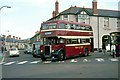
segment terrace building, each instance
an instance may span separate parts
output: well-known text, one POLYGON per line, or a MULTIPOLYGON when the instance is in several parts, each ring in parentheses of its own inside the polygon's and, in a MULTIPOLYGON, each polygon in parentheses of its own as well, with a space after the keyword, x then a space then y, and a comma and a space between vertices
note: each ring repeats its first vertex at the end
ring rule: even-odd
MULTIPOLYGON (((53 11, 52 15, 54 16, 50 19, 47 21, 60 20, 71 21, 89 24, 92 26, 94 35, 94 47, 95 49, 99 49, 102 48, 102 42, 103 44, 102 38, 105 37, 107 38, 107 36, 105 36, 110 34, 108 33, 115 32, 120 32, 120 12, 119 10, 115 10, 99 9, 97 7, 97 0, 93 0, 92 3, 92 8, 79 7, 75 6, 71 6, 71 7, 67 9, 62 12, 59 13, 59 4, 58 0, 56 0, 55 5, 55 11, 53 11)), ((105 46, 109 46, 108 44, 105 46)))

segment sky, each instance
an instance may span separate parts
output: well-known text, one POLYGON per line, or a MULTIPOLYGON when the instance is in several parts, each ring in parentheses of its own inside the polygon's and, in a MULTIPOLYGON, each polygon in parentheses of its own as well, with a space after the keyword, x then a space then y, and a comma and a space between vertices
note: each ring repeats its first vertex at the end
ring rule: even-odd
MULTIPOLYGON (((0 0, 0 7, 5 6, 11 6, 11 8, 7 8, 5 7, 0 10, 0 34, 10 35, 14 36, 19 37, 22 39, 30 38, 35 35, 35 32, 39 30, 40 30, 41 23, 51 18, 52 18, 52 13, 54 9, 55 11, 55 1, 57 0, 0 0)), ((61 12, 67 9, 72 6, 84 7, 88 8, 92 8, 92 1, 94 0, 58 0, 59 2, 59 12, 61 12)), ((114 10, 118 10, 118 3, 120 0, 97 0, 98 4, 98 9, 105 9, 114 10)))

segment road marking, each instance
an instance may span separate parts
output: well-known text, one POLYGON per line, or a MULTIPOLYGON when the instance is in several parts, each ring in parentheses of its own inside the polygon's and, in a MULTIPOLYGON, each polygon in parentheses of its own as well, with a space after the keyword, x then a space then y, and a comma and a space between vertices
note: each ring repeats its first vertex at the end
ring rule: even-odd
POLYGON ((44 61, 43 63, 47 64, 51 63, 51 61, 44 61))
POLYGON ((0 65, 4 64, 6 62, 0 62, 0 65))
POLYGON ((73 59, 69 62, 74 62, 72 63, 77 62, 78 62, 77 59, 73 59))
POLYGON ((117 59, 111 58, 110 60, 114 62, 116 61, 120 61, 117 59))
POLYGON ((36 61, 33 61, 29 63, 31 64, 36 64, 42 61, 40 60, 36 61))
POLYGON ((23 64, 27 63, 29 61, 23 61, 18 63, 16 63, 20 65, 23 64))
POLYGON ((91 62, 91 60, 85 59, 83 59, 83 62, 91 62))
POLYGON ((57 61, 54 63, 64 63, 66 61, 57 61))
POLYGON ((104 59, 102 58, 96 58, 95 60, 99 62, 104 62, 104 59))
POLYGON ((10 65, 16 62, 14 60, 13 62, 9 62, 4 64, 5 65, 10 65))

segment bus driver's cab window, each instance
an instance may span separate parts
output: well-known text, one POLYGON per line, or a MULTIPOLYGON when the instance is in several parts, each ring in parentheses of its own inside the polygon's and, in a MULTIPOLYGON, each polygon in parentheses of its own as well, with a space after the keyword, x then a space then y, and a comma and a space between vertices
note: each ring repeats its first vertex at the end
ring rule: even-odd
POLYGON ((59 43, 64 43, 64 39, 60 38, 59 41, 59 43))

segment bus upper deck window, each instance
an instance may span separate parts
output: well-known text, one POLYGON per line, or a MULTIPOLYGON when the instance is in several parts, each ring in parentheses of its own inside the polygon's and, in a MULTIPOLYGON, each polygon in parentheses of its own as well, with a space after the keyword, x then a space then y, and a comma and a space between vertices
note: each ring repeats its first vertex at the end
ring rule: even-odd
POLYGON ((62 23, 58 25, 60 26, 57 28, 61 29, 65 29, 65 25, 66 24, 62 23))
POLYGON ((69 24, 65 24, 66 29, 70 29, 70 25, 69 24))
POLYGON ((78 25, 76 25, 76 30, 80 30, 80 26, 78 25))
POLYGON ((71 24, 71 29, 75 29, 75 25, 73 24, 71 24))

